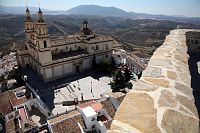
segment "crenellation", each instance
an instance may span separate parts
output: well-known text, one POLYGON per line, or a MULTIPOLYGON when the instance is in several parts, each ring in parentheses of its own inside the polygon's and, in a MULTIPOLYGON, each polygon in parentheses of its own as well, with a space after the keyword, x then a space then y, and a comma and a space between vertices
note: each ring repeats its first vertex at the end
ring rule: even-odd
POLYGON ((187 48, 187 44, 186 40, 189 34, 191 39, 192 38, 193 31, 195 31, 195 38, 199 35, 200 30, 191 30, 181 29, 183 30, 172 30, 166 38, 165 42, 155 51, 149 62, 148 66, 144 72, 141 78, 135 86, 132 91, 129 92, 119 107, 117 111, 112 124, 109 133, 118 131, 123 132, 132 132, 126 129, 126 127, 132 128, 144 133, 154 132, 171 133, 177 132, 186 133, 199 133, 199 119, 194 99, 193 90, 191 84, 191 76, 188 61, 190 57, 187 53, 196 52, 191 48, 187 48), (117 126, 115 121, 123 123, 123 128, 119 123, 117 126), (147 122, 151 122, 151 126, 150 128, 147 122), (148 126, 150 129, 147 129, 148 126))

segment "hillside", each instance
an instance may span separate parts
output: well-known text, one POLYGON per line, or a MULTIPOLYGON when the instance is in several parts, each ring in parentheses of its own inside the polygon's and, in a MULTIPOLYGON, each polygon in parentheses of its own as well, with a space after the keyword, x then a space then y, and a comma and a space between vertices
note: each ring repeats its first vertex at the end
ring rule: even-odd
MULTIPOLYGON (((180 16, 171 16, 159 14, 150 14, 144 13, 128 12, 123 10, 115 7, 107 7, 95 5, 81 5, 77 6, 68 10, 54 10, 42 9, 42 10, 45 14, 56 15, 67 15, 71 14, 76 15, 90 15, 99 16, 104 17, 102 16, 118 17, 136 19, 147 19, 166 20, 180 22, 196 23, 200 23, 200 18, 196 18, 180 16)), ((0 6, 0 14, 24 14, 26 7, 10 7, 0 6)), ((38 9, 38 7, 29 7, 31 13, 37 13, 38 9)))
POLYGON ((130 15, 127 11, 126 13, 125 11, 115 7, 106 7, 95 5, 81 5, 76 7, 75 7, 68 10, 67 11, 68 14, 72 14, 85 15, 89 15, 104 16, 122 17, 131 17, 131 13, 130 15))
MULTIPOLYGON (((170 30, 175 29, 177 25, 181 25, 184 28, 200 28, 200 23, 193 24, 195 23, 185 23, 175 22, 164 20, 142 19, 135 20, 131 19, 117 17, 95 16, 87 15, 89 16, 83 15, 44 15, 45 18, 48 24, 50 36, 69 34, 73 34, 79 31, 82 22, 87 18, 90 27, 96 34, 100 34, 109 35, 114 37, 124 44, 123 47, 131 51, 136 51, 140 50, 147 51, 148 54, 152 54, 153 51, 162 44, 164 40, 166 35, 168 35, 170 30)), ((24 29, 24 15, 8 15, 0 15, 0 41, 1 39, 0 46, 0 51, 9 50, 15 43, 17 48, 22 44, 25 38, 25 34, 23 33, 24 29)), ((36 18, 36 15, 33 15, 33 18, 36 18)))

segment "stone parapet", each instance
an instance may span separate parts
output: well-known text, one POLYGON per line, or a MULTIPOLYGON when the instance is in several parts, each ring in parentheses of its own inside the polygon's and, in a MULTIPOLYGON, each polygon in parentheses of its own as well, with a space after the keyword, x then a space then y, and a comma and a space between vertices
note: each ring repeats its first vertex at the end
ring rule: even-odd
POLYGON ((154 53, 149 62, 148 66, 144 72, 141 78, 137 83, 133 89, 127 95, 119 107, 112 123, 111 128, 108 132, 111 133, 123 133, 127 132, 134 133, 199 133, 199 119, 196 107, 194 103, 194 99, 191 86, 191 77, 188 62, 189 56, 187 53, 188 50, 186 42, 186 33, 189 31, 193 31, 195 30, 178 29, 176 30, 172 30, 166 38, 164 43, 154 53))

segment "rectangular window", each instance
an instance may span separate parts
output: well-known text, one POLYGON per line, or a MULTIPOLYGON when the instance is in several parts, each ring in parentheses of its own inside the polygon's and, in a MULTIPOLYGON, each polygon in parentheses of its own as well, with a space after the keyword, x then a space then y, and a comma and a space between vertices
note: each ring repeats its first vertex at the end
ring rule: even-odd
POLYGON ((96 50, 99 50, 99 45, 96 45, 96 50))
POLYGON ((43 43, 44 44, 44 48, 47 48, 47 43, 45 39, 43 43))
POLYGON ((109 48, 107 43, 106 46, 106 50, 110 49, 109 48))

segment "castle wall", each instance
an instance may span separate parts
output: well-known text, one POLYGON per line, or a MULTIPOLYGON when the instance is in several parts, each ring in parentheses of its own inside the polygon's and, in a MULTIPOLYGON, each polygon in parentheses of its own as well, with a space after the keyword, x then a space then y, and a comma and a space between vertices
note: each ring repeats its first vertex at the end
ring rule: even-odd
MULTIPOLYGON (((127 132, 142 133, 199 133, 199 118, 197 110, 194 101, 193 91, 191 87, 191 77, 188 63, 189 55, 187 54, 188 50, 186 42, 186 33, 193 30, 183 30, 173 30, 166 38, 164 44, 157 49, 154 53, 150 60, 148 65, 141 78, 135 85, 131 91, 127 94, 123 101, 120 105, 116 113, 113 121, 111 125, 111 129, 108 133, 114 133, 118 132, 123 133, 127 132)), ((200 32, 200 30, 196 31, 200 32)))

